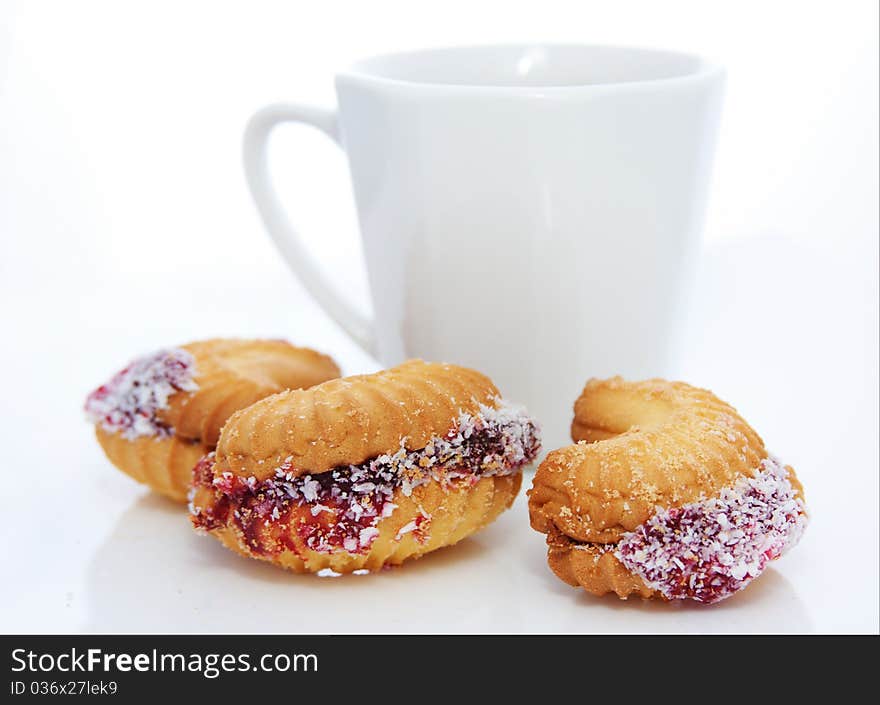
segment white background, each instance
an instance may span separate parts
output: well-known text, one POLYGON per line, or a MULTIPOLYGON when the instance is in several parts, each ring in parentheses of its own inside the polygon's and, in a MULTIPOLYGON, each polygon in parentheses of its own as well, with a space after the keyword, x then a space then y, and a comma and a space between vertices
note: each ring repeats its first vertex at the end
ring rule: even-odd
MULTIPOLYGON (((877 2, 528 2, 501 1, 373 2, 193 3, 4 2, 0 7, 0 314, 2 318, 3 422, 1 426, 3 519, 0 627, 4 631, 641 631, 878 631, 878 94, 877 2), (556 581, 544 565, 542 538, 529 530, 522 501, 489 530, 451 550, 383 575, 332 581, 289 575, 237 557, 190 531, 180 509, 151 496, 109 467, 80 414, 84 395, 137 352, 212 335, 280 335, 333 353, 349 373, 376 369, 314 306, 277 257, 249 201, 240 166, 240 132, 250 111, 278 99, 333 104, 332 72, 365 55, 422 46, 498 41, 561 41, 656 46, 704 53, 728 66, 728 89, 698 287, 688 319, 689 336, 678 376, 711 389, 737 406, 773 449, 799 470, 814 519, 801 545, 745 592, 714 608, 683 608, 592 599, 556 581)), ((294 126, 275 138, 276 175, 316 253, 366 311, 369 307, 344 159, 329 142, 294 126)))

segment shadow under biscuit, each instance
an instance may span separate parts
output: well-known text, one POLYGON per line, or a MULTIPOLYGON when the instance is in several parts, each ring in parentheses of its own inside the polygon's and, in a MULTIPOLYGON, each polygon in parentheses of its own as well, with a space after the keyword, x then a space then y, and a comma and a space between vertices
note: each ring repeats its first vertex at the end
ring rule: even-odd
POLYGON ((665 633, 691 632, 704 633, 802 633, 812 631, 812 622, 804 605, 791 583, 773 567, 769 567, 745 589, 716 604, 706 605, 690 600, 667 602, 660 600, 645 600, 635 596, 623 601, 613 594, 595 596, 578 587, 569 586, 554 575, 546 563, 546 554, 539 545, 535 550, 541 554, 541 565, 531 557, 529 561, 530 572, 536 576, 540 573, 546 589, 555 596, 568 602, 568 631, 575 633, 617 631, 629 631, 665 633))
POLYGON ((505 544, 511 540, 510 512, 485 530, 451 547, 443 548, 400 566, 362 576, 348 575, 332 578, 293 574, 267 563, 237 555, 211 537, 198 534, 191 528, 186 507, 149 493, 132 504, 94 555, 87 572, 87 620, 82 629, 87 632, 308 632, 327 633, 370 632, 467 631, 482 621, 500 625, 505 623, 505 611, 495 598, 497 578, 492 571, 503 570, 505 544))

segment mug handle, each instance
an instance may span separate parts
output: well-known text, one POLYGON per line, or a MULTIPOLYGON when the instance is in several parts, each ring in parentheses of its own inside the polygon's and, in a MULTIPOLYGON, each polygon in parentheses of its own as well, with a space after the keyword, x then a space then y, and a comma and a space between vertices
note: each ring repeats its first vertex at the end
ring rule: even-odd
POLYGON ((286 122, 305 124, 316 128, 328 136, 342 148, 335 111, 310 106, 291 104, 273 104, 264 107, 255 113, 248 122, 243 137, 243 159, 246 178, 252 196, 265 227, 287 263, 308 291, 331 318, 356 342, 369 354, 375 356, 374 324, 352 307, 324 277, 315 265, 300 236, 291 224, 272 184, 268 166, 268 139, 273 129, 279 124, 286 122))

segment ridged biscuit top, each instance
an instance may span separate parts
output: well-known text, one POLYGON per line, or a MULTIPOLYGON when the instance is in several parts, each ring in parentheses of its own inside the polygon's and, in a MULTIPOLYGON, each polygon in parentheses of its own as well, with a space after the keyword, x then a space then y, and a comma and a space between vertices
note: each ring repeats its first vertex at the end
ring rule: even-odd
POLYGON ((305 390, 283 392, 265 399, 233 415, 223 429, 216 452, 215 476, 227 472, 260 480, 271 476, 283 463, 293 475, 325 472, 339 466, 355 464, 400 449, 401 441, 408 450, 422 449, 433 437, 443 436, 453 428, 462 413, 477 414, 481 404, 495 407, 498 391, 487 377, 473 370, 452 365, 412 360, 394 368, 373 374, 336 379, 305 390))
POLYGON ((708 391, 682 383, 655 379, 632 383, 617 377, 606 380, 589 380, 576 403, 571 437, 579 443, 551 452, 537 470, 529 504, 533 527, 545 533, 554 527, 577 541, 606 543, 617 541, 624 532, 633 530, 653 515, 657 507, 676 507, 717 493, 743 476, 751 477, 768 454, 760 437, 733 408, 708 391))
POLYGON ((263 339, 211 339, 186 344, 181 348, 193 356, 195 365, 194 380, 197 387, 194 391, 175 394, 168 399, 167 406, 157 412, 157 418, 176 432, 182 438, 197 440, 212 446, 217 443, 222 426, 233 413, 259 400, 287 389, 305 388, 340 376, 340 370, 334 361, 328 356, 307 348, 297 347, 283 340, 263 339))

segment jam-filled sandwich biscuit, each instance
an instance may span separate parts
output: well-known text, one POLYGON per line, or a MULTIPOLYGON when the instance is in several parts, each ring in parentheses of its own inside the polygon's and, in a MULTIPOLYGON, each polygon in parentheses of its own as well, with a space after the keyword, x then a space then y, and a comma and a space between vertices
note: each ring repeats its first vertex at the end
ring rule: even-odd
POLYGON ((279 340, 213 339, 158 351, 135 360, 88 396, 85 405, 86 416, 95 424, 97 438, 105 453, 114 465, 138 481, 175 500, 185 502, 191 485, 192 470, 201 457, 215 447, 223 425, 234 412, 270 395, 291 388, 307 387, 339 376, 339 368, 329 356, 279 340))
POLYGON ((760 437, 732 408, 709 392, 686 384, 655 379, 642 382, 627 382, 619 378, 589 381, 576 403, 571 437, 578 443, 549 453, 537 471, 528 497, 532 528, 547 535, 549 566, 563 581, 597 595, 613 592, 623 599, 632 594, 645 598, 688 599, 711 604, 736 593, 761 573, 769 561, 777 558, 798 542, 807 521, 802 489, 792 469, 768 454, 760 437))
POLYGON ((471 369, 413 360, 388 371, 330 381, 312 388, 274 395, 232 416, 222 432, 216 453, 206 457, 195 470, 191 509, 194 527, 209 532, 234 551, 299 572, 314 572, 324 575, 370 571, 456 543, 489 523, 510 506, 521 484, 521 469, 534 459, 540 446, 538 427, 522 408, 504 401, 490 379, 471 369))

